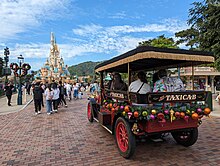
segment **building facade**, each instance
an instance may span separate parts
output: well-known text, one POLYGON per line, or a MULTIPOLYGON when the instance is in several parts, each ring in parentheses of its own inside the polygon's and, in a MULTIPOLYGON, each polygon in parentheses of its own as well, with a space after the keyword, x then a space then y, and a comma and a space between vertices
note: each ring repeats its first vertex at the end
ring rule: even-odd
POLYGON ((219 75, 220 77, 220 72, 219 72, 215 69, 212 67, 187 67, 185 68, 181 68, 180 71, 180 75, 182 79, 185 83, 186 81, 186 88, 189 90, 193 90, 191 89, 198 90, 203 89, 207 91, 212 91, 210 92, 215 93, 220 90, 218 87, 218 84, 220 84, 219 75), (195 72, 192 72, 193 71, 195 72))

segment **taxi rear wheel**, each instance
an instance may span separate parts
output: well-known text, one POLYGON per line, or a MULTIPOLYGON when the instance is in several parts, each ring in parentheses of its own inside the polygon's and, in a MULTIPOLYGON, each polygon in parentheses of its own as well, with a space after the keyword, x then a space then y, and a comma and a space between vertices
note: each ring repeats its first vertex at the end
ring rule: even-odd
POLYGON ((194 128, 190 130, 179 131, 173 132, 171 133, 174 139, 177 143, 186 147, 193 145, 197 140, 198 138, 198 128, 194 128))

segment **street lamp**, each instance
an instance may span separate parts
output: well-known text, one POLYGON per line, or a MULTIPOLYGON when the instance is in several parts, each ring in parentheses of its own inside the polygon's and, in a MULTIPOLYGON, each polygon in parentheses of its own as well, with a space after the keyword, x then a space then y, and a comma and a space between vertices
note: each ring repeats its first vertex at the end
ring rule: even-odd
MULTIPOLYGON (((19 77, 19 81, 18 94, 17 103, 18 105, 22 105, 22 88, 21 81, 21 77, 19 77)), ((18 55, 19 69, 19 76, 21 76, 22 63, 24 62, 24 59, 21 54, 19 57, 18 55)))
POLYGON ((4 56, 5 63, 4 74, 6 77, 5 82, 8 82, 8 77, 7 79, 8 75, 11 75, 10 69, 8 67, 9 58, 10 52, 8 47, 7 46, 4 50, 4 52, 5 58, 4 56))
POLYGON ((26 74, 27 76, 27 71, 30 70, 31 66, 29 64, 25 63, 23 63, 24 61, 24 59, 22 55, 18 56, 18 58, 19 65, 16 63, 11 63, 10 66, 11 69, 14 70, 14 75, 17 77, 19 77, 19 81, 18 94, 17 104, 20 105, 22 105, 22 90, 21 77, 25 76, 26 74), (16 72, 19 70, 19 73, 16 72))

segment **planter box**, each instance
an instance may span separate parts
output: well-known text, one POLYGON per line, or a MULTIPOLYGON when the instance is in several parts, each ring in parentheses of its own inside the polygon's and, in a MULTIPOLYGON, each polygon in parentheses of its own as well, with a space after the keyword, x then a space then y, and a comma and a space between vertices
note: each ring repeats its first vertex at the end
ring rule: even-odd
POLYGON ((98 112, 98 118, 99 122, 103 125, 110 125, 111 123, 111 113, 109 112, 98 112))

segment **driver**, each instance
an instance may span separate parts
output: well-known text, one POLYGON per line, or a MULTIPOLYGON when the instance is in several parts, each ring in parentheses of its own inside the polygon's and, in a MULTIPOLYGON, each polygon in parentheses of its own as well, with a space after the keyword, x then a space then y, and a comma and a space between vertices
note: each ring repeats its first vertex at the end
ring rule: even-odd
POLYGON ((112 83, 111 84, 111 88, 109 89, 114 90, 128 91, 126 90, 128 89, 126 84, 122 79, 120 74, 118 73, 114 73, 114 77, 112 83))

